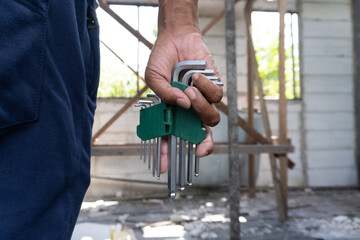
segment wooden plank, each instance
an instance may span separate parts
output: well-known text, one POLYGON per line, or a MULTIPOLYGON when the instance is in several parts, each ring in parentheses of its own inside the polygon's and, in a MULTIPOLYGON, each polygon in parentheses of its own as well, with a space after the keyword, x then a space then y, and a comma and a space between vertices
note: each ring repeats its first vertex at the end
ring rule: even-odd
POLYGON ((141 42, 151 50, 153 46, 154 45, 145 38, 145 37, 140 34, 140 32, 131 27, 129 24, 113 11, 109 6, 106 0, 100 0, 99 3, 100 7, 112 17, 127 30, 132 34, 141 42))
MULTIPOLYGON (((294 152, 294 147, 291 145, 258 145, 250 144, 252 145, 244 144, 239 144, 238 149, 239 153, 246 154, 256 154, 265 153, 280 154, 284 154, 294 152)), ((227 145, 221 144, 215 144, 214 149, 214 154, 223 154, 227 152, 227 145)))
MULTIPOLYGON (((224 11, 225 10, 221 11, 218 15, 214 17, 210 23, 204 27, 202 31, 202 35, 204 35, 217 23, 223 18, 225 13, 224 11)), ((241 0, 235 0, 235 4, 240 1, 241 0)))
MULTIPOLYGON (((272 144, 272 142, 264 137, 256 130, 252 127, 243 119, 239 116, 237 116, 237 122, 240 127, 243 128, 244 131, 251 136, 258 142, 262 144, 272 144)), ((218 108, 217 109, 228 115, 227 105, 222 102, 219 102, 214 105, 218 108)))
POLYGON ((285 94, 286 89, 285 84, 285 35, 284 31, 285 27, 284 16, 286 12, 286 0, 278 0, 279 8, 280 21, 279 40, 279 70, 278 74, 279 82, 279 137, 280 143, 286 143, 287 141, 287 100, 285 94))
MULTIPOLYGON (((254 88, 254 83, 255 73, 253 70, 255 66, 254 60, 252 56, 253 52, 251 48, 252 48, 252 39, 251 34, 252 36, 251 27, 251 17, 246 16, 247 22, 246 20, 247 30, 247 121, 250 126, 254 128, 254 93, 255 95, 254 88)), ((255 161, 254 154, 248 154, 248 178, 249 198, 255 198, 256 194, 255 183, 255 161)), ((245 7, 244 12, 245 10, 245 15, 250 15, 253 9, 253 0, 248 0, 245 7)), ((249 144, 256 143, 251 136, 247 135, 247 141, 249 144)))
MULTIPOLYGON (((299 133, 300 129, 301 119, 299 118, 300 110, 299 112, 291 111, 293 112, 288 111, 287 113, 288 125, 288 132, 290 131, 299 133)), ((278 115, 278 111, 274 112, 269 112, 269 120, 271 123, 273 127, 271 129, 272 131, 277 132, 278 132, 278 120, 279 122, 278 115)), ((271 139, 272 135, 269 135, 271 137, 267 137, 269 136, 267 135, 264 135, 269 139, 271 139)), ((288 106, 288 109, 292 108, 292 106, 288 106)), ((278 105, 277 101, 276 104, 278 105)))
MULTIPOLYGON (((281 144, 287 143, 287 116, 286 118, 287 112, 287 100, 285 94, 285 33, 284 35, 285 27, 285 19, 284 19, 286 11, 286 0, 278 0, 279 15, 280 19, 279 40, 279 140, 281 144)), ((284 216, 280 216, 280 220, 285 221, 287 218, 287 170, 286 155, 279 155, 280 165, 280 184, 281 184, 285 210, 284 216)))
MULTIPOLYGON (((124 145, 92 145, 92 156, 139 156, 140 152, 140 144, 128 144, 124 145)), ((280 154, 284 154, 294 152, 294 147, 291 145, 260 145, 238 144, 238 148, 239 154, 251 154, 249 153, 256 154, 265 153, 280 154)), ((214 145, 214 150, 213 154, 227 154, 229 149, 227 143, 219 143, 214 145)))
MULTIPOLYGON (((254 80, 256 84, 258 92, 261 111, 264 129, 266 138, 270 140, 272 136, 271 131, 270 123, 266 103, 264 99, 263 86, 259 75, 258 68, 252 36, 251 31, 251 16, 252 10, 250 7, 248 2, 245 8, 245 17, 247 29, 248 39, 248 48, 249 50, 248 54, 251 58, 253 64, 251 69, 249 69, 253 74, 254 80)), ((282 188, 281 188, 278 175, 276 158, 273 154, 269 154, 269 158, 270 162, 272 178, 274 187, 277 205, 278 214, 280 219, 286 219, 286 205, 283 198, 282 188)))
POLYGON ((216 17, 213 17, 215 18, 211 20, 210 23, 205 26, 202 31, 202 35, 204 35, 217 23, 224 17, 224 11, 220 12, 216 17))
MULTIPOLYGON (((267 139, 268 138, 263 137, 260 133, 250 126, 249 126, 247 122, 239 116, 238 117, 238 124, 244 131, 250 135, 258 142, 262 144, 272 144, 272 141, 267 139)), ((221 111, 227 115, 228 115, 227 105, 222 102, 220 102, 215 104, 215 106, 221 111)), ((293 163, 288 157, 287 162, 287 164, 289 168, 293 168, 295 165, 294 161, 293 163)))
POLYGON ((238 112, 237 99, 238 95, 237 90, 237 78, 236 55, 235 13, 234 4, 235 6, 234 0, 225 0, 225 27, 226 49, 226 61, 227 69, 226 73, 227 77, 228 113, 228 141, 229 147, 228 151, 229 161, 229 213, 230 219, 229 236, 231 240, 236 240, 240 239, 240 223, 239 219, 240 207, 240 161, 238 149, 238 112))

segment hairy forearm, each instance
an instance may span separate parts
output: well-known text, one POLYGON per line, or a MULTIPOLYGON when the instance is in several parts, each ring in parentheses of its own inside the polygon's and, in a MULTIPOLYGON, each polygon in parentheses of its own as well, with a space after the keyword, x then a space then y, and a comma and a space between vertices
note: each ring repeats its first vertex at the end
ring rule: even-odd
POLYGON ((176 35, 177 33, 181 34, 195 32, 199 32, 198 13, 198 0, 159 0, 159 6, 158 29, 158 34, 160 35, 168 33, 174 34, 176 35))

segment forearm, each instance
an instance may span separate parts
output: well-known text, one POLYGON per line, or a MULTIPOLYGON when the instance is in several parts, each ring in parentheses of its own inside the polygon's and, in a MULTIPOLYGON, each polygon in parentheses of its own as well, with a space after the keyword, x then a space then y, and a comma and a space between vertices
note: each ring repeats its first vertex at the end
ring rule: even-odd
POLYGON ((180 34, 196 32, 200 32, 199 28, 198 17, 198 0, 159 0, 159 6, 158 29, 158 34, 161 35, 167 33, 175 34, 179 33, 180 34))

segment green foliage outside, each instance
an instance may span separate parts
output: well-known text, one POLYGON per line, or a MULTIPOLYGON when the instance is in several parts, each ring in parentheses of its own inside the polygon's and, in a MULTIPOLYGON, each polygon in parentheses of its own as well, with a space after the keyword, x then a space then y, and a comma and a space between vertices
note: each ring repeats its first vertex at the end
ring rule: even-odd
MULTIPOLYGON (((278 29, 270 28, 264 28, 261 23, 260 25, 253 24, 253 38, 258 64, 259 74, 262 81, 265 96, 269 98, 278 98, 279 94, 278 69, 278 60, 279 62, 278 47, 279 40, 278 37, 278 29)), ((118 61, 118 66, 115 67, 106 61, 102 63, 100 81, 98 93, 98 97, 124 97, 128 98, 137 94, 137 76, 132 72, 120 61, 115 59, 111 52, 108 51, 101 54, 109 54, 113 57, 113 61, 118 61)), ((298 43, 294 43, 294 63, 292 59, 292 54, 291 37, 291 25, 287 23, 285 26, 285 42, 286 60, 285 64, 286 96, 289 99, 296 99, 300 98, 299 52, 298 43), (293 72, 295 76, 293 79, 293 72)), ((155 23, 152 30, 152 34, 156 39, 157 33, 157 27, 155 23)), ((139 79, 139 89, 143 88, 146 85, 139 79)), ((153 93, 149 88, 142 96, 145 97, 147 93, 153 93)))
MULTIPOLYGON (((129 98, 137 94, 137 76, 131 72, 124 71, 124 72, 119 71, 115 71, 110 68, 103 67, 101 70, 101 78, 98 93, 98 97, 124 97, 129 98)), ((141 90, 145 85, 144 81, 139 80, 139 86, 141 90)), ((141 96, 145 97, 149 93, 153 92, 149 89, 141 96)))
MULTIPOLYGON (((273 31, 273 29, 269 29, 265 31, 259 26, 254 26, 253 34, 254 36, 254 44, 256 53, 256 57, 258 64, 259 74, 262 81, 265 97, 275 98, 279 98, 278 66, 279 58, 278 48, 279 40, 278 31, 273 31)), ((286 53, 285 67, 286 95, 287 99, 296 99, 300 98, 300 84, 298 44, 294 44, 294 64, 292 59, 291 32, 291 24, 285 24, 285 42, 291 44, 285 44, 285 55, 286 53), (295 77, 293 82, 293 74, 295 77)))
MULTIPOLYGON (((137 87, 137 83, 139 80, 139 90, 145 86, 145 83, 140 79, 126 66, 119 60, 114 57, 114 55, 107 50, 104 50, 107 52, 102 52, 102 55, 108 54, 112 60, 118 62, 118 67, 115 67, 107 61, 104 61, 101 67, 100 80, 98 92, 98 97, 104 97, 102 98, 111 97, 121 97, 128 98, 132 97, 136 95, 138 91, 137 87)), ((152 30, 152 33, 156 38, 157 34, 157 25, 155 24, 152 30)), ((148 93, 153 93, 152 89, 149 89, 141 96, 145 98, 148 93)), ((140 73, 140 76, 144 77, 144 73, 140 73)), ((148 56, 139 56, 141 57, 148 58, 148 56)))

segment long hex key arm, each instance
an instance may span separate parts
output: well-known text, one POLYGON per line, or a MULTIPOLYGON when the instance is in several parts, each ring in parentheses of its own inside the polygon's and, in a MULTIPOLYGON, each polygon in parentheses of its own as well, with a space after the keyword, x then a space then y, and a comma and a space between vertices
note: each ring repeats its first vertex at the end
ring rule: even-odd
MULTIPOLYGON (((168 168, 169 166, 168 175, 168 192, 169 190, 168 196, 173 199, 176 195, 175 190, 176 192, 176 159, 177 153, 176 155, 177 145, 177 137, 173 135, 169 135, 169 143, 168 162, 169 160, 168 168)), ((206 61, 184 61, 177 64, 174 68, 172 74, 172 81, 179 81, 179 78, 182 71, 187 70, 205 70, 206 66, 206 61)), ((184 183, 185 175, 184 177, 185 165, 185 154, 181 146, 181 152, 179 158, 179 190, 184 190, 184 183)), ((182 139, 180 145, 186 147, 182 139)))
MULTIPOLYGON (((160 180, 161 170, 161 147, 162 139, 163 138, 159 137, 157 139, 157 173, 157 180, 160 180)), ((159 103, 161 103, 161 99, 155 94, 147 94, 148 99, 149 98, 153 98, 157 99, 159 103)), ((153 171, 153 177, 155 174, 155 147, 154 149, 154 154, 153 171)))

